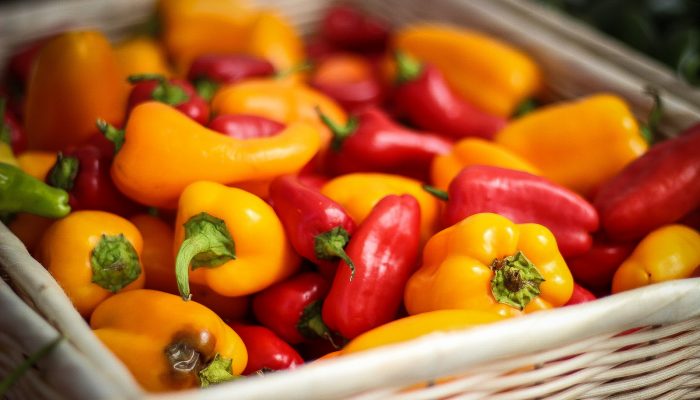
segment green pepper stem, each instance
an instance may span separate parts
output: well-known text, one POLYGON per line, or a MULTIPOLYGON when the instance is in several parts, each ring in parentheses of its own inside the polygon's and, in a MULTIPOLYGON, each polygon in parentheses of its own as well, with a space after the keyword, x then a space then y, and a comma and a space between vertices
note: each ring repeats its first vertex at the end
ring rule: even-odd
POLYGON ((490 266, 493 272, 493 277, 491 281, 492 294, 498 302, 512 306, 522 310, 529 302, 540 294, 539 285, 546 280, 539 272, 534 264, 526 257, 522 251, 518 251, 515 255, 494 260, 490 266))
POLYGON ((46 178, 48 184, 54 187, 69 191, 73 188, 75 179, 79 169, 79 160, 75 157, 65 156, 60 152, 59 152, 55 163, 48 173, 46 178))
POLYGON ((415 80, 420 76, 425 66, 418 60, 410 56, 402 51, 398 50, 394 52, 394 57, 396 64, 396 80, 398 84, 410 82, 415 80))
POLYGON ((304 309, 302 315, 297 324, 297 330, 305 337, 311 339, 319 337, 327 340, 336 348, 340 347, 334 342, 329 329, 322 319, 322 301, 317 300, 307 305, 304 309))
POLYGON ((537 109, 538 105, 537 101, 532 98, 527 98, 518 104, 518 105, 513 113, 513 117, 518 118, 530 113, 537 109))
POLYGON ((109 140, 115 145, 115 154, 121 149, 125 141, 125 131, 117 128, 102 119, 97 119, 96 124, 99 131, 109 140))
POLYGON ((198 374, 200 381, 200 386, 203 388, 211 385, 233 380, 239 378, 232 374, 232 359, 221 357, 218 352, 209 365, 202 369, 198 374))
POLYGON ((214 96, 219 87, 217 83, 211 80, 207 79, 197 79, 195 82, 195 89, 198 95, 204 99, 205 101, 210 102, 214 96))
POLYGON ((330 230, 317 235, 314 239, 314 249, 316 257, 320 259, 331 259, 335 257, 339 257, 347 264, 351 271, 350 282, 354 278, 355 272, 355 266, 353 261, 347 254, 344 249, 349 240, 349 235, 347 231, 341 227, 335 227, 330 230))
POLYGON ((127 81, 132 84, 133 84, 145 81, 156 81, 160 83, 165 82, 165 76, 161 74, 157 74, 153 73, 149 74, 148 73, 144 74, 131 75, 127 77, 127 81))
POLYGON ((30 368, 53 351, 65 337, 61 335, 48 343, 32 354, 0 381, 0 398, 4 398, 7 393, 12 387, 26 372, 30 368))
POLYGON ((356 117, 350 117, 346 125, 342 126, 337 123, 321 111, 320 107, 316 106, 316 111, 322 122, 328 127, 332 134, 331 147, 334 151, 338 151, 342 148, 342 143, 357 130, 359 122, 356 117))
POLYGON ((642 136, 649 145, 653 144, 655 140, 661 120, 663 116, 664 109, 661 97, 657 88, 650 86, 646 86, 644 92, 644 93, 652 97, 653 103, 651 110, 649 112, 646 123, 640 127, 640 132, 642 136))
POLYGON ((447 191, 442 190, 435 187, 427 184, 423 184, 422 189, 424 190, 435 197, 440 200, 447 201, 449 200, 449 196, 447 191))
POLYGON ((131 243, 127 240, 123 234, 111 236, 103 234, 100 240, 91 253, 92 282, 113 293, 117 292, 135 280, 140 276, 142 271, 138 254, 131 243))

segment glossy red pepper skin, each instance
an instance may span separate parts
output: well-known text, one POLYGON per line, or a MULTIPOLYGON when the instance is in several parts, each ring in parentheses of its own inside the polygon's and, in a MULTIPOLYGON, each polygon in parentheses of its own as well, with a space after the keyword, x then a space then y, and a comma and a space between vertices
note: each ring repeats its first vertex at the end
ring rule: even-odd
POLYGON ((144 207, 134 202, 121 193, 112 182, 110 172, 112 155, 103 153, 98 147, 90 145, 85 145, 59 153, 57 161, 47 175, 46 180, 48 184, 66 190, 69 195, 69 203, 73 210, 101 210, 127 217, 136 213, 144 211, 144 207))
POLYGON ((500 214, 517 223, 535 223, 546 226, 554 234, 561 254, 566 257, 585 253, 592 245, 592 232, 597 230, 599 223, 598 216, 593 206, 577 194, 544 178, 520 171, 490 166, 475 165, 463 169, 451 182, 448 189, 448 201, 444 215, 445 226, 450 226, 473 214, 488 212, 500 214))
POLYGON ((584 303, 596 300, 597 298, 595 295, 585 288, 574 282, 574 287, 572 295, 569 301, 564 305, 566 306, 584 303))
POLYGON ((337 332, 347 339, 351 339, 371 329, 394 319, 402 303, 405 284, 417 265, 419 249, 420 227, 420 208, 416 199, 409 195, 389 195, 378 202, 368 216, 358 227, 347 248, 348 255, 356 262, 356 272, 352 281, 349 269, 343 266, 342 260, 323 306, 322 315, 324 321, 331 330, 337 332))
POLYGON ((273 136, 284 129, 285 125, 276 121, 264 117, 253 115, 236 114, 236 115, 227 114, 225 115, 219 115, 215 117, 209 122, 208 127, 227 136, 238 139, 246 139, 268 137, 273 136))
POLYGON ((324 277, 315 272, 305 272, 269 287, 253 296, 252 305, 253 314, 260 323, 270 329, 286 342, 295 345, 315 338, 328 336, 328 330, 320 317, 321 304, 329 289, 329 283, 324 277))
POLYGON ((6 104, 3 99, 0 98, 0 140, 7 142, 11 147, 14 154, 18 154, 26 150, 27 146, 27 138, 22 126, 18 120, 10 110, 6 109, 6 104))
POLYGON ((602 184, 597 192, 593 203, 600 214, 602 228, 611 239, 626 240, 639 239, 658 227, 675 222, 700 206, 700 124, 696 124, 676 137, 654 145, 644 154, 629 164, 613 178, 602 184))
POLYGON ((263 373, 268 372, 294 368, 303 364, 304 362, 301 356, 288 344, 270 330, 263 326, 247 325, 234 322, 228 324, 241 338, 246 348, 248 355, 248 362, 243 372, 243 375, 251 375, 259 372, 263 373))
POLYGON ((449 153, 453 144, 451 140, 432 133, 414 131, 399 125, 378 108, 369 108, 356 114, 353 121, 344 128, 340 128, 323 118, 333 133, 332 149, 327 156, 327 167, 334 176, 354 172, 381 172, 399 174, 423 180, 428 180, 432 160, 437 155, 449 153))
POLYGON ((460 98, 448 85, 441 72, 431 64, 421 64, 417 61, 402 55, 397 57, 398 75, 399 79, 395 90, 393 99, 398 110, 417 126, 424 129, 456 139, 467 137, 478 137, 491 140, 496 133, 506 125, 506 119, 488 114, 478 109, 470 103, 460 98))
POLYGON ((127 106, 128 114, 136 105, 149 101, 159 101, 168 104, 202 125, 206 125, 210 116, 210 111, 209 106, 206 101, 197 94, 194 88, 189 82, 179 79, 166 79, 156 75, 142 75, 128 78, 135 83, 129 95, 127 106), (177 93, 174 97, 171 93, 177 93))
POLYGON ((585 253, 575 257, 567 257, 566 261, 573 276, 575 281, 580 283, 598 293, 602 293, 609 292, 613 277, 615 272, 620 265, 631 253, 637 242, 612 242, 603 238, 595 237, 591 248, 585 253))
POLYGON ((192 63, 187 75, 187 79, 194 82, 201 80, 208 80, 217 84, 228 84, 237 82, 247 78, 272 76, 276 72, 275 67, 268 61, 262 58, 252 56, 243 54, 208 54, 197 57, 192 63))
POLYGON ((355 231, 355 222, 340 205, 316 190, 300 183, 296 177, 289 175, 285 175, 274 179, 270 185, 269 192, 270 202, 280 219, 291 243, 298 254, 313 262, 325 276, 332 277, 338 266, 338 257, 346 257, 343 249, 349 236, 355 231))
POLYGON ((389 36, 390 29, 387 23, 362 12, 356 8, 346 5, 335 5, 328 9, 322 20, 321 27, 321 36, 325 38, 336 46, 346 50, 363 51, 381 51, 386 47, 389 36))

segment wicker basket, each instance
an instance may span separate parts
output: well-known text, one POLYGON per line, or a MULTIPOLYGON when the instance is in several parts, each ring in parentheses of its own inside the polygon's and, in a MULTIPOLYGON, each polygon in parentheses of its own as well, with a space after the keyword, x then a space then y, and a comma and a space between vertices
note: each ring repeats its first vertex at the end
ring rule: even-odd
MULTIPOLYGON (((68 338, 24 376, 8 395, 14 399, 66 398, 71 399, 129 398, 210 400, 219 399, 316 399, 339 398, 372 399, 530 399, 535 398, 576 399, 683 399, 700 398, 700 291, 700 278, 655 285, 606 298, 595 302, 541 313, 461 332, 435 334, 410 342, 341 358, 308 364, 298 369, 245 379, 206 389, 163 395, 144 394, 121 363, 97 340, 50 274, 30 256, 17 238, 0 223, 0 309, 0 371, 3 376, 24 358, 61 334, 68 338)), ((667 111, 662 128, 670 136, 700 119, 696 93, 671 78, 668 71, 612 43, 579 24, 515 0, 491 1, 444 0, 430 3, 406 0, 358 1, 353 3, 398 25, 420 20, 434 20, 474 27, 514 43, 536 58, 545 71, 547 93, 554 99, 574 97, 598 91, 614 91, 627 99, 637 115, 643 117, 652 103, 641 93, 649 82, 661 87, 667 111), (658 72, 640 77, 640 65, 658 72)), ((117 2, 74 0, 32 8, 0 8, 0 60, 21 42, 70 26, 96 26, 116 37, 148 14, 153 1, 130 0, 117 2)), ((279 9, 305 32, 312 31, 328 1, 268 0, 259 2, 279 9)))

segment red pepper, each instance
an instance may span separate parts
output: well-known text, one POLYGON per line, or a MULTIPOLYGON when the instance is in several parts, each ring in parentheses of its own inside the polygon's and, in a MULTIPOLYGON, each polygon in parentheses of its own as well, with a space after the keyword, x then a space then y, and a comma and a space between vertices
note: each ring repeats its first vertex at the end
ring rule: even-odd
POLYGON ((385 48, 389 37, 389 28, 386 22, 364 13, 355 8, 345 5, 334 5, 328 9, 322 20, 321 31, 321 35, 332 43, 339 47, 347 50, 364 51, 380 51, 385 48))
POLYGON ((248 354, 248 361, 246 367, 243 372, 243 375, 247 375, 294 368, 303 364, 304 362, 300 355, 288 344, 277 336, 275 333, 263 326, 247 325, 235 322, 228 324, 240 337, 244 344, 248 354))
POLYGON ((115 186, 111 180, 110 171, 112 154, 103 154, 98 147, 90 145, 84 145, 58 154, 57 161, 48 173, 46 178, 47 184, 66 190, 69 194, 69 203, 73 210, 102 210, 123 216, 127 216, 143 211, 143 207, 124 196, 115 186))
POLYGON ((0 141, 4 141, 10 145, 14 153, 18 154, 26 150, 27 144, 27 138, 23 129, 19 122, 10 111, 6 109, 6 101, 4 98, 0 98, 0 141))
POLYGON ((227 115, 218 115, 209 122, 208 127, 227 136, 238 139, 246 139, 268 137, 273 136, 281 131, 285 128, 284 124, 278 122, 261 116, 237 114, 238 115, 225 114, 227 115))
POLYGON ((615 272, 620 265, 629 255, 635 247, 635 242, 621 242, 615 243, 598 237, 594 237, 593 245, 587 252, 578 256, 566 259, 567 264, 575 280, 599 293, 609 292, 613 277, 615 272))
POLYGON ((378 202, 367 217, 358 227, 347 248, 347 253, 356 262, 356 272, 352 281, 349 269, 343 267, 342 261, 323 305, 322 314, 324 321, 330 329, 339 333, 347 339, 351 339, 371 329, 394 319, 402 303, 405 284, 417 265, 420 233, 420 208, 416 199, 409 195, 389 195, 378 202))
POLYGON ((564 305, 566 306, 584 303, 596 300, 597 298, 593 293, 576 283, 574 283, 573 293, 569 301, 564 305))
POLYGON ((524 172, 491 166, 474 165, 463 169, 451 182, 448 189, 448 201, 444 216, 444 222, 446 226, 452 225, 471 215, 486 212, 498 213, 517 223, 536 223, 544 226, 551 230, 555 237, 561 254, 565 256, 584 254, 592 245, 591 233, 597 230, 599 222, 596 210, 583 198, 577 194, 544 178, 524 172))
POLYGON ((316 338, 330 338, 328 329, 321 318, 321 304, 327 293, 329 286, 327 281, 320 274, 313 272, 305 272, 273 285, 254 295, 252 302, 253 314, 259 322, 270 329, 286 342, 295 345, 316 338))
POLYGON ((428 180, 431 162, 436 155, 449 153, 452 147, 452 141, 434 134, 414 131, 403 127, 394 122, 380 109, 372 108, 361 111, 350 119, 346 126, 340 127, 323 114, 320 115, 322 120, 330 129, 333 135, 331 146, 332 151, 327 154, 330 172, 337 175, 355 172, 382 172, 400 174, 423 180, 428 180))
POLYGON ((128 112, 130 112, 135 106, 144 102, 155 100, 172 106, 194 120, 204 125, 208 122, 210 110, 206 101, 195 92, 195 90, 189 82, 179 79, 172 79, 168 80, 164 76, 156 74, 145 74, 143 75, 133 75, 128 78, 130 83, 134 84, 128 99, 128 112))
POLYGON ((657 144, 644 154, 629 164, 613 178, 601 185, 593 202, 600 215, 602 228, 610 238, 618 240, 639 239, 658 227, 678 221, 700 205, 700 124, 696 124, 676 137, 657 144))
POLYGON ((364 57, 358 55, 338 53, 317 62, 309 83, 313 87, 337 101, 343 109, 351 113, 357 112, 368 107, 381 105, 384 99, 384 87, 371 61, 364 57))
POLYGON ((270 201, 285 229, 292 245, 298 254, 308 259, 318 266, 320 271, 327 276, 332 277, 338 265, 338 258, 345 260, 350 269, 354 272, 354 264, 345 252, 344 248, 355 228, 355 223, 352 219, 340 205, 316 190, 302 184, 293 176, 288 175, 275 178, 270 185, 269 192, 270 201))
POLYGON ((433 66, 428 64, 423 64, 401 52, 396 52, 397 70, 398 81, 394 96, 395 106, 420 128, 455 138, 473 137, 474 136, 489 139, 506 124, 506 119, 485 113, 466 101, 458 97, 448 85, 441 72, 433 66))
POLYGON ((219 85, 235 83, 247 78, 271 76, 275 74, 275 68, 272 63, 265 59, 243 54, 206 54, 196 58, 191 65, 186 78, 194 83, 198 94, 207 100, 211 100, 219 85))

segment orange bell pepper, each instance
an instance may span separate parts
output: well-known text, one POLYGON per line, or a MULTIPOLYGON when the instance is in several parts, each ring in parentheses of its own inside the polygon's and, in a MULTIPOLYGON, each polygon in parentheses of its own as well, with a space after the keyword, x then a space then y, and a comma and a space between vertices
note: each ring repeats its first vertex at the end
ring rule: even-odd
POLYGON ((49 171, 56 162, 57 154, 56 152, 48 151, 34 151, 30 150, 22 153, 17 156, 17 161, 21 169, 28 174, 40 180, 44 181, 49 171))
POLYGON ((674 224, 664 226, 653 231, 643 238, 631 254, 618 268, 613 278, 612 287, 612 292, 615 293, 669 280, 688 278, 697 274, 700 263, 700 232, 684 225, 674 224))
POLYGON ((143 249, 141 253, 142 266, 146 277, 144 288, 153 289, 175 294, 177 293, 177 287, 174 270, 175 263, 172 251, 174 240, 174 231, 172 227, 164 221, 156 216, 145 214, 138 214, 128 219, 140 231, 143 241, 143 249))
POLYGON ((616 174, 626 165, 644 153, 648 147, 640 132, 639 126, 627 105, 622 99, 613 95, 600 94, 573 101, 557 103, 534 111, 512 122, 495 135, 494 141, 524 158, 540 170, 545 177, 585 196, 589 196, 596 187, 616 174))
POLYGON ((89 317, 97 305, 117 292, 143 288, 145 280, 141 265, 140 256, 142 248, 142 238, 137 228, 124 218, 103 211, 76 211, 57 221, 45 232, 37 252, 37 260, 43 264, 64 290, 82 317, 89 317))
POLYGON ((116 155, 110 171, 115 184, 122 192, 133 199, 150 206, 175 208, 178 197, 188 184, 201 180, 208 180, 228 184, 252 180, 268 180, 280 175, 297 172, 315 155, 319 147, 319 134, 313 127, 303 122, 290 124, 283 132, 270 137, 242 140, 231 138, 203 127, 170 106, 156 102, 148 102, 139 105, 132 110, 125 131, 124 144, 116 155))
POLYGON ((435 156, 431 166, 431 181, 434 186, 442 190, 447 190, 450 182, 464 167, 476 165, 485 165, 505 168, 527 172, 536 175, 541 174, 537 168, 527 161, 503 147, 490 141, 476 138, 465 138, 454 144, 452 151, 448 154, 435 156))
POLYGON ((184 299, 190 299, 189 280, 201 285, 205 285, 221 295, 233 297, 255 293, 293 274, 299 266, 300 258, 294 251, 286 236, 283 226, 272 208, 262 199, 243 190, 224 186, 213 182, 199 181, 188 186, 181 194, 175 227, 176 276, 180 293, 184 299))
POLYGON ((167 77, 173 76, 166 58, 164 50, 159 42, 148 36, 138 36, 116 44, 114 48, 115 55, 124 75, 127 76, 149 74, 161 75, 167 77))
POLYGON ((105 37, 97 31, 65 32, 52 39, 42 47, 34 62, 34 66, 28 84, 27 93, 25 123, 29 149, 50 150, 60 150, 68 146, 83 142, 96 132, 95 125, 96 118, 101 118, 113 124, 122 124, 129 87, 115 56, 111 46, 105 37))
POLYGON ((551 232, 543 226, 535 224, 515 224, 498 214, 483 213, 470 216, 433 236, 425 246, 422 266, 412 275, 406 286, 404 300, 409 315, 443 309, 460 309, 493 311, 506 317, 565 305, 573 293, 573 278, 557 247, 555 239, 551 232))
POLYGON ((138 383, 147 391, 158 392, 184 389, 212 384, 234 379, 243 372, 248 360, 246 348, 240 337, 213 312, 200 304, 193 302, 183 302, 178 296, 156 291, 143 289, 118 294, 100 304, 93 313, 90 324, 96 336, 124 363, 138 383))
POLYGON ((441 205, 440 201, 423 189, 420 181, 398 175, 378 173, 353 173, 337 177, 327 182, 320 190, 323 194, 341 205, 357 224, 361 223, 379 201, 386 196, 392 194, 396 195, 409 194, 416 198, 420 206, 421 214, 421 240, 423 244, 438 228, 441 205))
POLYGON ((423 61, 433 65, 442 72, 450 86, 464 99, 485 112, 504 117, 509 117, 520 103, 537 92, 541 84, 541 72, 538 66, 529 56, 517 49, 501 41, 478 32, 462 28, 440 25, 414 24, 397 31, 394 37, 393 48, 401 50, 423 61))

